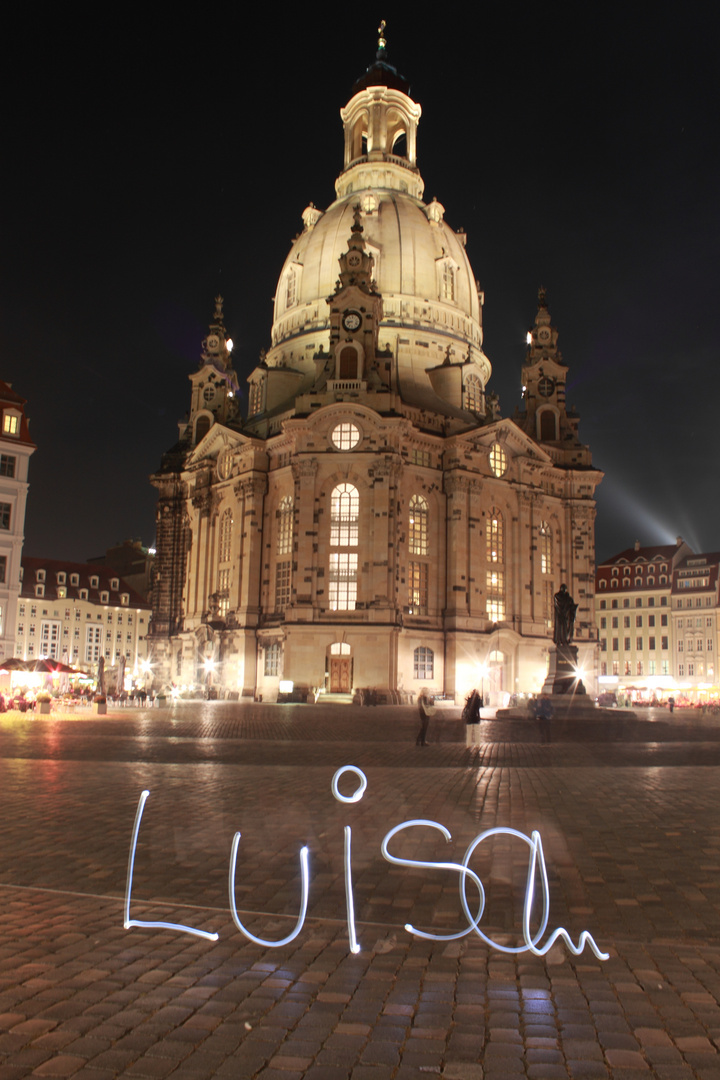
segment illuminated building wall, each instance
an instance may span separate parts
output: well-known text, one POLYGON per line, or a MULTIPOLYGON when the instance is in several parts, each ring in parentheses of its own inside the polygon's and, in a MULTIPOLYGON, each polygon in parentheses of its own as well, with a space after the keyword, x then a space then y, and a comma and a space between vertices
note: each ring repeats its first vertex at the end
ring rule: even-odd
POLYGON ((718 585, 720 553, 695 554, 679 536, 676 544, 641 547, 639 543, 602 563, 597 569, 595 606, 599 654, 598 666, 601 688, 667 697, 670 693, 689 694, 694 700, 718 690, 718 585))
POLYGON ((578 435, 578 417, 565 403, 566 368, 542 289, 522 368, 523 402, 514 419, 502 419, 497 399, 487 388, 492 366, 483 349, 483 300, 466 253, 466 235, 451 228, 439 201, 423 202, 423 182, 417 164, 417 131, 421 110, 381 50, 342 111, 346 156, 332 205, 325 212, 310 204, 302 214, 303 226, 279 275, 269 349, 249 377, 248 416, 243 419, 220 298, 192 382, 190 416, 152 479, 159 493, 151 646, 156 685, 213 683, 220 693, 275 699, 282 679, 307 692, 377 690, 381 698, 398 702, 426 687, 459 700, 481 683, 490 702, 502 703, 509 692, 539 690, 546 674, 554 592, 565 581, 579 606, 576 633, 582 662, 594 658, 594 490, 601 477, 578 435))
POLYGON ((25 408, 26 400, 18 395, 9 384, 0 382, 0 659, 15 656, 15 630, 17 619, 17 606, 20 589, 21 565, 28 484, 29 458, 36 448, 30 437, 25 408))
POLYGON ((141 666, 147 655, 147 634, 151 614, 149 604, 114 572, 102 566, 24 556, 22 564, 22 587, 18 605, 14 652, 20 659, 31 660, 47 657, 65 662, 95 675, 100 657, 104 657, 106 669, 117 664, 121 655, 125 655, 126 671, 140 674, 141 666))

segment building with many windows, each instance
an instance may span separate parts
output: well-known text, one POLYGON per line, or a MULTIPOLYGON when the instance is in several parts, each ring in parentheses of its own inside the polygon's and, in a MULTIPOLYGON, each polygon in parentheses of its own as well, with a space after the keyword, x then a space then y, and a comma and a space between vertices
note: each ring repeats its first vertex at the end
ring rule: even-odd
POLYGON ((28 484, 29 458, 36 448, 30 437, 25 408, 26 400, 18 395, 9 384, 0 381, 0 645, 0 659, 13 657, 15 649, 15 631, 21 572, 21 565, 28 484))
POLYGON ((275 699, 283 682, 302 692, 376 690, 381 700, 400 701, 424 688, 459 700, 476 684, 499 703, 513 691, 540 690, 546 673, 555 592, 564 581, 579 604, 575 637, 583 659, 594 656, 594 489, 601 478, 578 434, 578 416, 565 403, 566 370, 542 289, 522 368, 523 404, 513 420, 501 418, 496 396, 486 389, 492 368, 483 348, 482 297, 466 253, 466 235, 451 228, 437 199, 426 204, 417 159, 417 133, 421 112, 404 80, 387 62, 381 41, 376 62, 356 84, 342 115, 346 153, 333 204, 325 212, 309 204, 278 281, 270 347, 249 377, 249 415, 241 417, 236 376, 220 297, 191 384, 191 407, 179 439, 152 478, 158 497, 151 650, 157 684, 214 684, 221 693, 275 699))
POLYGON ((47 657, 65 662, 94 674, 99 660, 104 656, 106 667, 117 665, 123 655, 128 672, 139 672, 147 655, 147 635, 150 618, 150 608, 147 602, 110 569, 102 566, 25 556, 22 561, 22 581, 15 631, 15 656, 25 660, 47 657))
POLYGON ((643 547, 638 543, 604 562, 597 567, 595 605, 599 655, 598 667, 600 688, 617 690, 646 697, 676 695, 686 695, 694 700, 718 693, 718 675, 716 663, 719 601, 718 587, 720 554, 695 554, 679 536, 676 544, 643 547))

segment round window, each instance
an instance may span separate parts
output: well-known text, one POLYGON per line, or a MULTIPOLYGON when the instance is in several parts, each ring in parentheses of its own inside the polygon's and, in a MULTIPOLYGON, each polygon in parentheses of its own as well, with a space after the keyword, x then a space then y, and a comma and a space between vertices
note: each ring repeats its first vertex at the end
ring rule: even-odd
POLYGON ((335 447, 340 450, 352 450, 358 445, 361 439, 361 434, 359 429, 354 423, 341 423, 334 428, 331 434, 331 440, 335 447))

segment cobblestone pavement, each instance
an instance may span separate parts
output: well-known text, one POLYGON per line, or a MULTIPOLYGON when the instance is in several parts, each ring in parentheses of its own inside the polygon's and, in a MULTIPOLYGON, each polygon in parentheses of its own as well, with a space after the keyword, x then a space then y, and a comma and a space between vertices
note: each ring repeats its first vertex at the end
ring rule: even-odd
MULTIPOLYGON (((534 722, 489 720, 480 726, 478 745, 467 747, 457 709, 432 721, 430 746, 415 747, 416 717, 413 709, 209 704, 112 714, 104 719, 0 718, 0 804, 4 837, 0 867, 0 1080, 24 1077, 240 1078, 338 1080, 378 1080, 433 1075, 455 1078, 720 1078, 720 814, 716 778, 720 755, 720 721, 706 715, 650 712, 555 727, 552 744, 542 744, 534 722), (541 834, 549 873, 550 930, 564 925, 575 943, 586 929, 611 958, 601 963, 588 948, 577 958, 560 942, 544 957, 503 953, 472 934, 453 940, 424 940, 405 931, 406 922, 440 936, 468 927, 459 900, 457 871, 390 864, 381 856, 382 839, 392 827, 416 817, 442 823, 452 835, 448 843, 430 826, 415 826, 393 837, 390 852, 408 859, 459 862, 473 837, 496 825, 541 834), (292 943, 272 949, 248 941, 231 919, 228 892, 229 847, 240 831, 235 894, 239 918, 254 935, 273 941, 287 936, 296 923, 301 894, 299 848, 309 848, 310 890, 307 920, 292 943), (137 845, 131 919, 179 923, 220 936, 214 942, 169 929, 123 928, 123 903, 132 825, 141 791, 150 790, 137 845), (360 802, 340 804, 330 791, 334 771, 348 763, 363 768, 369 784, 360 802), (349 951, 343 857, 344 826, 352 827, 352 878, 360 953, 349 951)), ((519 945, 529 849, 522 839, 500 836, 481 844, 470 861, 487 894, 480 929, 498 945, 519 945)), ((347 775, 340 790, 351 792, 358 780, 347 775)))

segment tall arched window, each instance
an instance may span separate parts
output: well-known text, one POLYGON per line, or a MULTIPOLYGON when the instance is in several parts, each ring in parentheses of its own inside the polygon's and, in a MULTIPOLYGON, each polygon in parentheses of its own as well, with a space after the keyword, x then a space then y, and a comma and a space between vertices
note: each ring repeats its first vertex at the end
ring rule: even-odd
POLYGON ((488 563, 493 564, 486 572, 486 591, 487 597, 486 604, 488 616, 493 622, 498 622, 504 619, 505 615, 504 582, 504 571, 501 566, 504 562, 504 527, 502 514, 497 508, 493 508, 489 513, 486 524, 486 537, 487 559, 488 563))
POLYGON ((292 550, 293 526, 293 501, 292 496, 288 495, 281 500, 276 514, 277 534, 277 556, 291 554, 292 550))
MULTIPOLYGON (((330 548, 346 548, 357 547, 359 532, 359 493, 353 485, 344 482, 333 489, 331 496, 330 548)), ((358 558, 357 552, 346 551, 330 551, 329 560, 328 601, 330 610, 354 610, 356 606, 358 558)))
POLYGON ((218 611, 221 617, 226 616, 229 610, 229 603, 230 589, 232 538, 233 523, 232 510, 228 507, 223 513, 220 520, 218 543, 218 564, 217 579, 218 611))
POLYGON ((489 562, 498 563, 504 562, 504 537, 503 518, 501 513, 498 509, 493 508, 488 516, 486 526, 487 558, 489 562))
POLYGON ((341 546, 358 546, 359 496, 357 489, 352 484, 344 483, 335 487, 331 496, 331 528, 330 545, 334 547, 341 546))
POLYGON ((552 533, 548 522, 542 521, 540 528, 540 551, 541 573, 546 574, 552 574, 553 567, 552 533))
POLYGON ((282 612, 289 606, 291 598, 291 574, 292 566, 290 558, 283 558, 283 556, 290 556, 292 552, 294 511, 292 496, 288 495, 281 499, 276 515, 277 538, 276 543, 276 553, 278 557, 275 570, 275 611, 282 612))
POLYGON ((410 501, 409 512, 409 548, 410 554, 423 555, 428 555, 428 504, 426 499, 419 495, 413 495, 410 501))
POLYGON ((481 413, 483 409, 483 389, 481 381, 477 375, 469 375, 466 380, 464 385, 465 393, 465 408, 470 411, 481 413))

